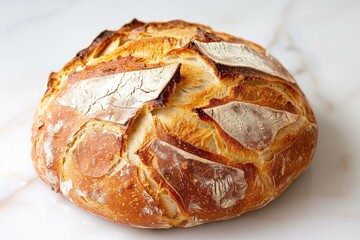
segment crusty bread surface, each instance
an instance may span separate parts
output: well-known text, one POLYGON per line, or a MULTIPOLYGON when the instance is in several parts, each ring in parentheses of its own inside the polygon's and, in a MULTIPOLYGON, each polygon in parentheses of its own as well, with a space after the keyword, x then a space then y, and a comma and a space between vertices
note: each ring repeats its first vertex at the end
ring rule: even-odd
POLYGON ((50 74, 46 89, 37 109, 32 129, 32 157, 35 168, 41 179, 81 208, 112 221, 136 227, 154 228, 189 227, 212 221, 232 218, 264 206, 280 194, 309 166, 315 150, 317 139, 317 127, 314 115, 304 95, 292 76, 278 61, 259 45, 225 33, 217 32, 206 26, 182 21, 156 22, 145 23, 134 20, 116 31, 103 31, 89 47, 81 51, 58 72, 50 74))

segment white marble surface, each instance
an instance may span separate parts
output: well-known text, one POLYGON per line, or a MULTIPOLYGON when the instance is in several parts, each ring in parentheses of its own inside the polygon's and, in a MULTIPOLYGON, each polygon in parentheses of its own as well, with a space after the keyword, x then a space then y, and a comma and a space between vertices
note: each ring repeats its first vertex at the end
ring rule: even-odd
POLYGON ((0 1, 0 204, 0 239, 298 239, 360 239, 360 66, 360 27, 360 0, 305 1, 230 1, 226 0, 212 1, 108 1, 48 1, 42 0, 24 1, 0 1), (179 18, 209 25, 218 30, 229 32, 256 42, 266 47, 288 67, 309 99, 315 111, 319 127, 319 137, 318 148, 312 165, 308 171, 296 180, 282 196, 264 208, 232 220, 209 224, 189 229, 160 230, 142 230, 117 225, 106 221, 80 210, 59 194, 55 193, 36 177, 30 158, 30 127, 34 110, 44 84, 50 72, 58 70, 79 50, 88 45, 95 36, 105 28, 115 29, 135 17, 144 21, 169 20, 179 18))

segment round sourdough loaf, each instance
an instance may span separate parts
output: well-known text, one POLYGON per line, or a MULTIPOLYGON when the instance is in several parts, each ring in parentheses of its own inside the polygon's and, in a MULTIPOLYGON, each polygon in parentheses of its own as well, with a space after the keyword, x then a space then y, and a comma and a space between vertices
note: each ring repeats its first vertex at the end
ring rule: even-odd
POLYGON ((265 205, 282 193, 309 165, 315 150, 317 138, 317 127, 314 115, 304 95, 289 72, 263 48, 251 42, 225 33, 217 32, 206 26, 179 21, 145 23, 134 20, 118 30, 102 32, 89 47, 81 51, 60 71, 50 75, 45 92, 37 109, 32 130, 32 156, 35 167, 41 179, 81 208, 112 221, 137 227, 155 228, 188 227, 212 221, 232 218, 265 205))

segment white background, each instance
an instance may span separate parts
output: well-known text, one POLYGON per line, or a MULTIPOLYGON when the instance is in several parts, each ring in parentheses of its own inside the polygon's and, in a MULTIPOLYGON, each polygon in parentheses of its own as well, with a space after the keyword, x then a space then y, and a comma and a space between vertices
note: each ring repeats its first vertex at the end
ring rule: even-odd
POLYGON ((0 239, 278 239, 360 239, 360 59, 360 0, 305 1, 230 1, 226 0, 210 1, 82 1, 34 1, 0 0, 0 239), (57 71, 81 49, 85 47, 104 29, 116 29, 136 17, 143 21, 156 21, 178 19, 202 23, 220 31, 228 32, 258 43, 267 48, 290 70, 313 106, 319 126, 319 137, 318 148, 312 165, 306 173, 299 177, 283 195, 264 208, 244 215, 233 220, 213 223, 188 229, 156 230, 143 230, 117 225, 80 210, 59 194, 55 193, 36 177, 30 158, 30 129, 33 113, 44 85, 50 72, 57 71))

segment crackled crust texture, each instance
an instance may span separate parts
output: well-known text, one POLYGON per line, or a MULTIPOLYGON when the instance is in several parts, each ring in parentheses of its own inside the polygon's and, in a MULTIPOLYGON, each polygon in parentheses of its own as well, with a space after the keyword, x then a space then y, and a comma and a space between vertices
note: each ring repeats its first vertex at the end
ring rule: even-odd
POLYGON ((289 72, 263 48, 246 40, 223 33, 217 32, 206 26, 180 21, 157 23, 145 23, 134 20, 116 31, 105 31, 98 36, 89 47, 81 51, 59 72, 50 75, 45 92, 37 109, 32 129, 32 158, 39 176, 56 191, 60 192, 75 204, 93 213, 112 221, 137 227, 155 228, 188 227, 212 221, 232 218, 265 205, 286 189, 292 181, 308 167, 315 150, 317 138, 317 127, 313 113, 305 97, 289 72))

